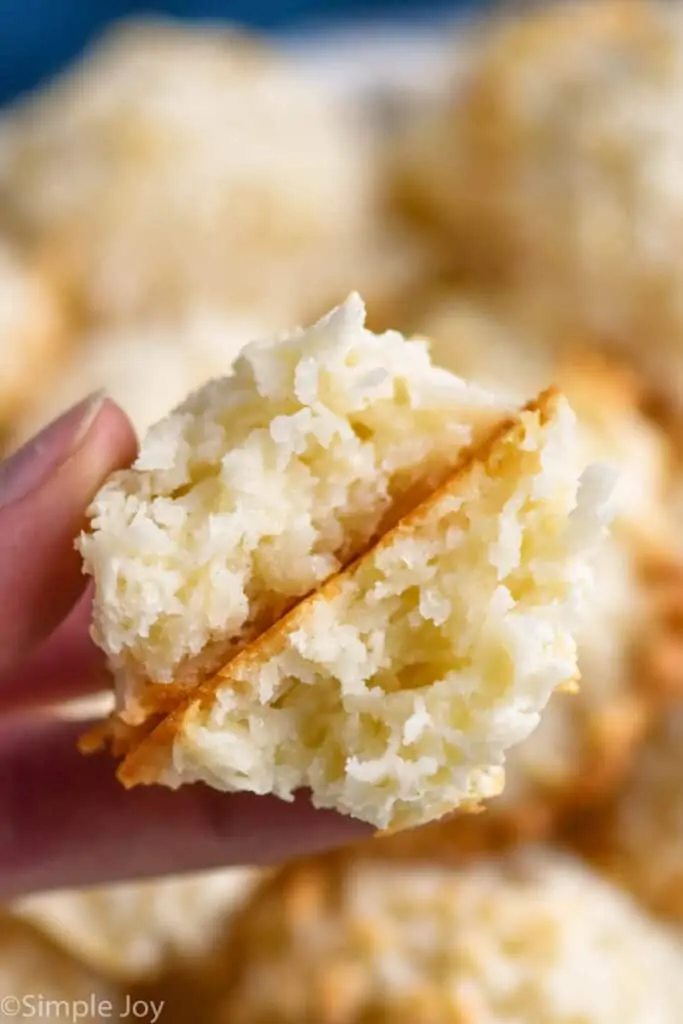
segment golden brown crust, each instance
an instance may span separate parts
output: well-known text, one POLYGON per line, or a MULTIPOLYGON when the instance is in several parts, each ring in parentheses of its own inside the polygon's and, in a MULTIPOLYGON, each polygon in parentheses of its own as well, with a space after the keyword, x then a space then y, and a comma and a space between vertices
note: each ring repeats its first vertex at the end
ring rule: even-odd
POLYGON ((683 770, 683 721, 680 702, 663 704, 621 787, 604 801, 587 812, 568 819, 564 832, 565 841, 656 914, 680 924, 683 920, 683 800, 681 785, 683 770))
POLYGON ((646 556, 643 560, 640 568, 643 585, 648 589, 648 603, 650 610, 650 623, 637 654, 634 669, 638 691, 655 705, 656 714, 683 695, 683 561, 677 557, 646 556))
POLYGON ((662 428, 670 439, 674 452, 679 463, 683 455, 683 411, 677 379, 667 382, 664 374, 660 374, 658 379, 648 379, 648 387, 644 389, 643 402, 643 413, 662 428))
POLYGON ((136 725, 129 724, 122 720, 116 713, 112 713, 103 721, 89 728, 80 738, 77 745, 82 754, 90 755, 108 748, 114 757, 124 757, 128 751, 140 743, 155 727, 159 722, 159 716, 150 716, 143 723, 136 725))
MULTIPOLYGON (((347 577, 371 553, 392 544, 398 535, 411 531, 430 514, 434 505, 447 494, 454 491, 473 463, 486 460, 498 443, 518 425, 519 417, 509 417, 502 420, 484 442, 463 452, 448 479, 381 536, 372 547, 316 591, 302 600, 281 619, 267 630, 252 644, 246 647, 214 676, 201 684, 137 746, 129 751, 117 774, 120 781, 128 788, 141 784, 152 784, 157 781, 167 761, 168 751, 181 728, 185 712, 192 703, 207 708, 211 706, 217 689, 229 682, 238 667, 259 662, 276 654, 284 642, 284 631, 292 628, 307 611, 310 600, 329 599, 338 592, 341 580, 347 577)), ((526 411, 539 413, 543 424, 554 415, 560 395, 556 388, 550 388, 525 407, 526 411)))

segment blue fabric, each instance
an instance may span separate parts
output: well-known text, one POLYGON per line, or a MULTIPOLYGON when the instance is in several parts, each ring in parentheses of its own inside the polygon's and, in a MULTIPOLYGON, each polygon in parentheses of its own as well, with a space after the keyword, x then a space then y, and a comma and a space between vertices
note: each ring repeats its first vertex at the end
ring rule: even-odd
POLYGON ((265 30, 297 29, 311 21, 318 23, 325 19, 413 15, 448 10, 456 11, 477 6, 477 0, 167 0, 161 3, 143 3, 132 0, 0 0, 0 102, 4 102, 52 74, 80 51, 87 42, 113 19, 137 13, 160 12, 182 17, 227 18, 265 30))

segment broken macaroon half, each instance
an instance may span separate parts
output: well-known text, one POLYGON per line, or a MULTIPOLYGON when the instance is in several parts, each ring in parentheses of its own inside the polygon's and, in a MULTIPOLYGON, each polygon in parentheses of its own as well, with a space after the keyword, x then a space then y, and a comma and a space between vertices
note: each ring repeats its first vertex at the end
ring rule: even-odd
POLYGON ((95 576, 95 638, 107 652, 117 679, 118 721, 143 730, 129 735, 119 776, 123 784, 205 782, 219 789, 274 793, 285 799, 307 787, 316 806, 335 808, 385 829, 416 825, 494 795, 502 788, 505 753, 532 733, 552 692, 578 679, 574 633, 591 579, 591 557, 609 516, 610 473, 582 462, 569 403, 552 388, 520 411, 430 363, 426 347, 392 332, 377 337, 363 327, 363 304, 354 297, 318 324, 275 342, 246 347, 231 378, 208 385, 149 433, 134 469, 113 476, 91 508, 91 531, 79 541, 87 569, 95 576))
POLYGON ((431 365, 425 344, 407 341, 394 331, 378 336, 365 329, 363 302, 356 296, 313 327, 270 342, 250 344, 237 361, 232 376, 207 384, 148 432, 133 468, 113 475, 94 500, 90 512, 90 531, 79 540, 87 571, 96 582, 94 631, 116 677, 120 718, 133 726, 176 705, 181 695, 210 676, 300 600, 364 551, 406 512, 446 480, 464 449, 483 440, 513 409, 513 404, 431 365))

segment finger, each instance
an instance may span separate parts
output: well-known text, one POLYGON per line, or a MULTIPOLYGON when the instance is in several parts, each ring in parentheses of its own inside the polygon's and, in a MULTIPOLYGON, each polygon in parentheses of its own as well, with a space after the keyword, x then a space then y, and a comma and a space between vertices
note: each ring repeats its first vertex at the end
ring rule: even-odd
POLYGON ((0 466, 0 608, 0 672, 4 672, 51 632, 72 607, 85 585, 80 557, 74 548, 74 541, 84 524, 85 509, 103 481, 111 471, 130 462, 135 455, 135 435, 124 413, 101 395, 96 395, 67 412, 0 466))
POLYGON ((329 849, 368 835, 368 826, 330 812, 315 811, 303 796, 291 805, 272 797, 256 797, 249 794, 224 795, 197 784, 172 791, 158 787, 124 790, 115 778, 111 759, 105 755, 84 759, 74 747, 81 725, 44 719, 32 722, 7 720, 0 729, 0 897, 71 886, 86 886, 127 879, 166 875, 224 866, 275 864, 302 855, 329 849))
POLYGON ((0 676, 0 714, 38 706, 53 705, 109 689, 111 684, 103 653, 96 647, 89 635, 92 607, 92 588, 88 587, 68 616, 44 642, 22 662, 0 676))

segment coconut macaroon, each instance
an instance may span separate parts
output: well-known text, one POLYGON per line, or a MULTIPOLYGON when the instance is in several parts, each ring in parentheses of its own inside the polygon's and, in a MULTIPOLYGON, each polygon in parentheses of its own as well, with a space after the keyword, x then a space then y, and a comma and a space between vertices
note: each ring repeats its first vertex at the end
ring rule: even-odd
POLYGON ((639 375, 623 362, 596 351, 578 336, 569 351, 560 351, 548 334, 524 321, 516 307, 494 291, 444 289, 422 297, 409 319, 411 331, 428 340, 432 362, 518 403, 554 382, 565 392, 578 416, 580 438, 588 460, 604 459, 619 465, 618 496, 616 502, 620 522, 655 548, 670 549, 676 541, 669 510, 676 480, 674 450, 666 433, 644 413, 649 395, 639 375))
POLYGON ((337 101, 289 60, 250 38, 216 25, 206 29, 152 18, 115 27, 53 85, 11 108, 0 125, 0 213, 26 241, 50 258, 90 317, 127 320, 148 313, 173 313, 198 300, 237 309, 274 308, 283 326, 296 324, 315 296, 316 268, 366 222, 368 195, 368 165, 361 130, 337 101))
POLYGON ((14 420, 34 398, 47 388, 50 376, 63 356, 67 339, 66 318, 58 293, 47 276, 16 247, 0 238, 0 433, 10 428, 14 420))
POLYGON ((657 552, 671 554, 678 544, 671 506, 676 490, 677 475, 674 449, 667 434, 644 413, 648 395, 638 374, 622 363, 577 342, 569 354, 555 351, 543 333, 535 332, 517 318, 516 310, 497 296, 485 292, 447 291, 427 298, 411 317, 411 327, 418 337, 427 338, 433 362, 517 403, 555 382, 567 396, 578 418, 579 439, 587 462, 604 460, 619 466, 615 507, 619 529, 657 552))
POLYGON ((336 807, 385 827, 420 823, 500 790, 503 753, 531 733, 552 690, 576 677, 576 650, 571 634, 590 573, 588 564, 605 519, 606 479, 595 469, 583 488, 571 409, 552 391, 519 414, 487 393, 431 365, 425 347, 393 333, 377 336, 364 329, 362 302, 354 297, 318 324, 272 343, 250 345, 237 361, 233 377, 210 384, 149 433, 136 464, 107 483, 90 508, 92 530, 79 541, 86 567, 95 577, 95 634, 118 678, 119 718, 133 725, 178 703, 184 687, 200 689, 129 755, 119 774, 126 784, 161 781, 172 786, 201 778, 221 788, 273 792, 285 798, 307 785, 318 805, 336 807), (374 548, 321 588, 321 583, 379 538, 374 548), (311 590, 313 594, 279 622, 287 607, 311 590))
POLYGON ((649 727, 667 711, 680 684, 683 661, 683 640, 675 612, 683 597, 680 569, 677 595, 658 592, 657 584, 640 579, 635 565, 613 533, 596 554, 594 564, 596 580, 584 626, 576 631, 580 685, 577 693, 555 692, 542 714, 539 726, 527 739, 509 752, 505 767, 505 790, 487 803, 485 814, 460 814, 424 827, 362 843, 357 854, 372 859, 425 860, 456 864, 487 851, 505 849, 524 840, 544 838, 556 833, 577 810, 599 805, 617 789, 630 770, 649 727))
POLYGON ((58 1019, 60 1014, 76 1014, 79 1021, 92 1024, 106 1016, 117 1018, 125 1014, 126 998, 112 982, 82 964, 28 922, 2 910, 0 914, 0 1020, 6 1021, 32 1017, 36 1019, 58 1019))
POLYGON ((410 193, 448 235, 449 250, 468 265, 459 270, 509 288, 530 318, 557 328, 557 338, 575 338, 577 330, 627 351, 630 357, 667 377, 668 361, 675 360, 681 388, 683 309, 679 253, 683 239, 683 189, 677 169, 683 162, 683 139, 679 130, 683 107, 683 20, 676 4, 622 0, 559 3, 525 14, 487 20, 471 43, 470 68, 436 113, 416 130, 420 138, 408 147, 410 193))
POLYGON ((250 340, 267 335, 268 329, 254 319, 238 318, 207 310, 197 310, 173 321, 153 320, 130 325, 104 327, 87 332, 79 338, 78 346, 55 374, 51 386, 17 423, 11 439, 15 445, 22 443, 55 417, 88 394, 102 388, 126 412, 140 436, 184 399, 190 390, 229 372, 239 352, 250 340))
POLYGON ((225 928, 230 917, 251 892, 259 874, 250 869, 223 869, 202 874, 135 883, 118 884, 94 890, 64 891, 26 897, 12 904, 13 913, 33 925, 90 969, 122 982, 135 982, 155 976, 177 963, 187 964, 201 962, 225 928))
POLYGON ((495 392, 508 394, 513 402, 522 403, 532 393, 536 393, 552 384, 557 374, 557 358, 552 346, 517 322, 513 313, 495 293, 444 288, 424 294, 416 304, 409 319, 411 332, 428 340, 431 357, 434 363, 495 392))
POLYGON ((80 541, 87 571, 95 577, 95 634, 117 676, 121 714, 134 724, 160 708, 177 703, 179 691, 209 676, 241 646, 256 637, 294 603, 355 557, 406 511, 446 479, 465 447, 480 441, 512 408, 492 395, 432 366, 425 346, 392 332, 376 336, 364 328, 363 302, 356 296, 314 326, 273 341, 249 345, 236 362, 233 376, 209 383, 148 433, 133 469, 112 476, 90 507, 91 530, 80 541))
POLYGON ((681 773, 683 769, 683 707, 679 706, 660 721, 640 750, 629 777, 609 806, 598 808, 576 833, 579 844, 595 863, 657 913, 679 923, 683 922, 683 795, 681 791, 681 773))
POLYGON ((603 799, 624 778, 647 730, 680 693, 683 676, 683 561, 669 507, 674 477, 669 439, 641 413, 639 382, 627 371, 587 352, 559 362, 534 338, 526 337, 504 312, 477 296, 443 296, 416 319, 421 335, 432 331, 432 356, 454 372, 463 373, 478 383, 518 398, 544 381, 553 372, 576 413, 579 444, 586 462, 603 460, 618 468, 618 480, 613 499, 615 514, 611 534, 594 557, 596 584, 589 598, 589 612, 576 634, 581 682, 578 694, 557 693, 547 706, 538 729, 507 757, 505 791, 488 805, 486 815, 465 816, 403 836, 390 837, 363 849, 365 854, 396 857, 435 856, 446 860, 552 831, 569 811, 603 799))
MULTIPOLYGON (((587 359, 559 368, 558 379, 577 414, 585 459, 610 461, 620 474, 613 498, 615 514, 610 537, 596 555, 595 571, 597 583, 591 597, 589 614, 577 635, 582 686, 575 702, 558 695, 530 743, 517 751, 508 779, 518 779, 517 798, 539 796, 542 804, 553 803, 556 810, 596 800, 615 787, 626 772, 647 729, 681 692, 683 673, 683 633, 681 615, 683 592, 683 558, 669 503, 673 478, 671 452, 667 438, 640 412, 638 383, 629 374, 595 360, 587 359), (660 655, 666 647, 667 660, 660 655)), ((515 794, 511 784, 500 807, 515 794)))
POLYGON ((283 871, 259 890, 238 920, 226 960, 227 994, 216 1024, 379 1024, 386 1021, 432 1024, 487 1024, 504 1020, 524 1024, 671 1024, 683 1016, 682 947, 679 939, 648 918, 630 900, 574 860, 549 850, 526 849, 515 857, 481 863, 458 871, 328 862, 306 864, 283 871))
POLYGON ((502 789, 504 754, 531 734, 553 690, 576 680, 576 646, 572 637, 591 577, 589 561, 603 530, 611 479, 593 466, 582 487, 572 445, 574 420, 566 400, 551 391, 516 416, 502 422, 484 442, 465 452, 446 483, 407 515, 355 564, 328 582, 234 658, 163 721, 125 760, 118 774, 125 785, 158 782, 171 786, 200 781, 228 791, 247 790, 292 799, 298 788, 310 789, 314 806, 335 808, 385 829, 409 827, 432 820, 459 807, 471 808, 502 789))
POLYGON ((683 663, 683 638, 678 613, 683 595, 683 568, 674 562, 678 582, 675 596, 650 575, 647 553, 630 557, 614 535, 597 555, 594 569, 598 581, 584 627, 576 632, 582 685, 575 701, 560 693, 553 698, 536 733, 510 756, 507 775, 508 784, 502 797, 490 810, 503 816, 513 833, 550 829, 570 811, 594 803, 615 790, 629 769, 650 724, 666 712, 679 688, 683 663), (664 664, 657 656, 664 636, 669 645, 670 661, 664 664))

